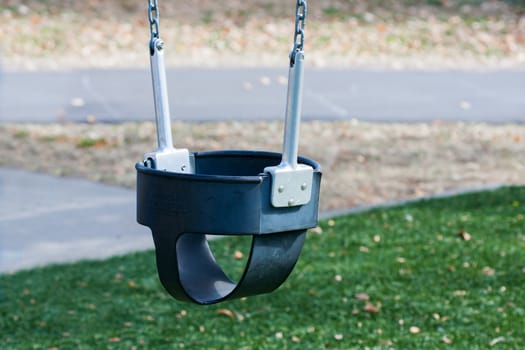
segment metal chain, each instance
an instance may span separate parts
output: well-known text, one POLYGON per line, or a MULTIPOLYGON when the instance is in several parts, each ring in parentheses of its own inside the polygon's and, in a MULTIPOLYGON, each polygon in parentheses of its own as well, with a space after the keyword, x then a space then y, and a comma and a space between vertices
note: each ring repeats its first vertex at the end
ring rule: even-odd
POLYGON ((150 31, 151 35, 150 40, 150 47, 153 48, 154 42, 155 40, 159 38, 159 12, 158 7, 157 0, 148 0, 148 17, 150 25, 150 31))
POLYGON ((304 50, 305 31, 304 33, 307 11, 307 0, 297 0, 296 11, 295 31, 294 36, 294 46, 290 56, 291 61, 291 65, 294 65, 296 53, 304 50))

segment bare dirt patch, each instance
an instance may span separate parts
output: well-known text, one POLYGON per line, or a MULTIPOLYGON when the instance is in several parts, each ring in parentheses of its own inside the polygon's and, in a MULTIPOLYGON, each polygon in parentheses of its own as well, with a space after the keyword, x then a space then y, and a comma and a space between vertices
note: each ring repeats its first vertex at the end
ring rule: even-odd
MULTIPOLYGON (((344 122, 305 122, 302 127, 300 153, 319 161, 323 167, 321 210, 340 209, 360 205, 375 204, 390 200, 420 197, 449 190, 495 183, 508 184, 525 184, 525 126, 451 123, 415 124, 373 124, 348 121, 344 122)), ((4 150, 4 157, 0 159, 0 166, 20 168, 62 176, 75 176, 131 188, 135 186, 134 164, 142 159, 144 153, 155 149, 155 125, 149 122, 114 125, 92 124, 16 125, 0 125, 0 149, 4 150)), ((174 123, 174 136, 178 145, 192 150, 249 149, 281 151, 282 124, 277 122, 258 123, 223 122, 219 123, 174 123)))

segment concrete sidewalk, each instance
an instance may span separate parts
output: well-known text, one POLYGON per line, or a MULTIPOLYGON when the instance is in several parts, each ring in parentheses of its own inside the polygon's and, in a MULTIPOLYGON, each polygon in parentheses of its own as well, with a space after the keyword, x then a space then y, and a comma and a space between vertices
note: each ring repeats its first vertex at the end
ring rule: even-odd
POLYGON ((77 179, 55 177, 47 175, 35 174, 18 170, 0 169, 0 272, 9 272, 51 263, 69 262, 89 258, 104 258, 133 251, 154 248, 150 230, 136 223, 135 216, 135 194, 133 190, 123 189, 77 179))
MULTIPOLYGON (((307 69, 305 74, 305 82, 303 116, 307 120, 335 120, 355 118, 366 121, 399 122, 426 122, 436 120, 473 121, 497 123, 525 123, 525 70, 481 71, 398 71, 335 69, 307 69)), ((0 75, 0 122, 30 122, 47 123, 61 121, 85 122, 88 116, 94 116, 98 122, 113 122, 155 120, 149 71, 136 69, 132 70, 81 70, 58 72, 5 72, 0 75)), ((174 120, 197 121, 251 120, 282 120, 285 111, 287 68, 281 69, 270 68, 248 69, 171 69, 167 71, 172 116, 174 120)))

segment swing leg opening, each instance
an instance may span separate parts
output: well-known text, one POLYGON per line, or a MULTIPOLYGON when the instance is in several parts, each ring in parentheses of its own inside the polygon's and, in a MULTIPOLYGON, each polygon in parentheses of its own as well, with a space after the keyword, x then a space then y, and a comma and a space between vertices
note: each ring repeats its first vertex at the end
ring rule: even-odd
POLYGON ((293 269, 298 259, 305 240, 306 230, 300 230, 267 235, 253 235, 251 245, 250 253, 242 276, 237 283, 231 280, 218 264, 210 248, 205 234, 183 234, 172 236, 164 234, 153 234, 156 247, 156 254, 159 277, 166 290, 177 299, 193 302, 204 305, 212 304, 229 299, 241 298, 247 296, 271 292, 278 288, 287 278, 293 269))

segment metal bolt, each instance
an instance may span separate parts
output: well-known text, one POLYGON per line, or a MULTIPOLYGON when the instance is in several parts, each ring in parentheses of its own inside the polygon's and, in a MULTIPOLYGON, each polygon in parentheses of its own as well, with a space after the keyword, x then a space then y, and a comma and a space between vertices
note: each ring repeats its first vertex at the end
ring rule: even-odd
POLYGON ((181 171, 184 172, 185 172, 187 167, 188 166, 184 165, 181 167, 181 171))
POLYGON ((159 50, 163 50, 164 46, 164 42, 161 40, 157 40, 156 43, 156 48, 159 50))
POLYGON ((288 202, 288 206, 290 206, 290 207, 294 205, 296 201, 294 199, 290 199, 288 202))
POLYGON ((278 191, 279 193, 283 193, 285 189, 285 188, 282 184, 280 187, 279 185, 278 191))
POLYGON ((302 191, 306 191, 307 187, 307 185, 308 184, 304 183, 301 185, 301 189, 302 191))

